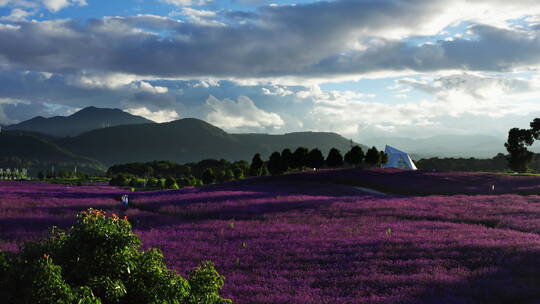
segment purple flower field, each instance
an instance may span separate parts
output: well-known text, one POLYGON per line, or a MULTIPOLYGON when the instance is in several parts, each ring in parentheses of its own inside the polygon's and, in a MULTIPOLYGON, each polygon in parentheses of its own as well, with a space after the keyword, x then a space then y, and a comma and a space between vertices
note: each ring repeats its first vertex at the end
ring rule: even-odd
POLYGON ((0 250, 16 250, 20 242, 42 236, 50 225, 68 226, 74 222, 76 213, 89 207, 98 208, 128 216, 145 247, 157 247, 163 251, 168 265, 183 274, 203 260, 213 260, 219 272, 226 277, 223 295, 240 303, 537 303, 540 299, 540 196, 511 194, 526 189, 536 189, 539 178, 506 176, 490 174, 432 173, 373 170, 331 170, 321 172, 243 180, 198 188, 129 194, 134 207, 123 211, 116 199, 124 190, 106 186, 72 187, 39 183, 0 182, 0 250), (374 185, 378 190, 408 188, 406 193, 448 189, 451 196, 372 196, 350 186, 337 184, 374 185), (490 183, 496 184, 496 195, 486 195, 490 183))

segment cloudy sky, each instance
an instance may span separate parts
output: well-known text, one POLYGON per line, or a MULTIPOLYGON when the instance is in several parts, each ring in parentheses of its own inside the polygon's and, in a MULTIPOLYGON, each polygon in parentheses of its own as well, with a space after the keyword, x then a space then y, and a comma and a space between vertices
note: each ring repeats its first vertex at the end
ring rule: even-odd
POLYGON ((281 133, 304 130, 333 131, 359 141, 378 136, 396 136, 423 137, 439 134, 486 134, 504 137, 510 127, 527 125, 534 117, 540 117, 540 5, 537 0, 337 0, 333 1, 199 0, 0 0, 0 124, 11 124, 36 116, 66 115, 87 106, 114 107, 161 122, 188 117, 200 118, 231 132, 254 132, 281 133))

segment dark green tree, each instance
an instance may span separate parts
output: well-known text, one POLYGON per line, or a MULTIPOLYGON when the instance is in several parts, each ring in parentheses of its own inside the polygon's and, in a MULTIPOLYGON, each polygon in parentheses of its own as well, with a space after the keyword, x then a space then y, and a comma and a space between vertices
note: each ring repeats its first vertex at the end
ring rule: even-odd
POLYGON ((367 150, 365 157, 365 162, 373 166, 378 165, 380 164, 381 160, 381 156, 379 152, 376 147, 373 146, 373 147, 367 150))
POLYGON ((260 171, 260 175, 262 176, 266 176, 270 174, 270 173, 268 169, 267 164, 264 164, 260 171))
POLYGON ((222 169, 224 170, 220 170, 218 176, 217 175, 217 180, 220 182, 229 181, 235 179, 235 176, 232 170, 230 169, 222 169))
POLYGON ((386 164, 388 161, 388 155, 383 151, 381 151, 379 152, 380 156, 380 163, 378 164, 386 164))
POLYGON ((290 170, 288 169, 292 167, 293 159, 293 154, 291 150, 287 148, 281 152, 281 156, 282 164, 283 165, 285 169, 284 171, 290 170))
POLYGON ((245 176, 244 169, 240 167, 236 166, 232 169, 232 170, 234 177, 234 179, 243 179, 245 176))
POLYGON ((540 123, 536 118, 531 124, 532 129, 526 129, 512 128, 509 132, 507 141, 504 145, 509 153, 508 160, 508 164, 511 170, 519 172, 527 172, 529 168, 529 164, 532 162, 534 154, 527 149, 527 146, 531 146, 534 142, 534 140, 538 135, 537 130, 537 123, 540 123))
POLYGON ((357 145, 355 145, 346 153, 344 158, 347 163, 356 167, 357 166, 361 164, 364 158, 364 153, 361 147, 357 145))
POLYGON ((262 175, 261 172, 261 168, 263 167, 264 163, 262 159, 261 160, 261 156, 258 152, 257 154, 255 154, 252 160, 249 170, 249 175, 252 176, 258 176, 262 175))
POLYGON ((343 158, 340 151, 338 149, 334 148, 333 148, 329 151, 329 153, 326 159, 326 165, 329 167, 339 167, 343 165, 343 158))
POLYGON ((303 147, 299 147, 294 151, 291 163, 291 167, 296 169, 300 169, 305 166, 307 166, 307 162, 309 151, 307 148, 303 147))
POLYGON ((201 179, 204 184, 209 184, 214 183, 216 178, 214 170, 211 168, 207 168, 204 172, 201 179))
POLYGON ((308 153, 307 162, 307 164, 309 167, 318 169, 324 166, 325 159, 322 153, 319 149, 315 148, 308 153))
POLYGON ((276 152, 272 153, 267 164, 267 166, 268 170, 271 175, 278 175, 283 174, 286 170, 286 165, 285 165, 279 152, 276 152))
POLYGON ((129 175, 123 174, 116 174, 109 182, 109 184, 113 186, 118 186, 122 187, 127 186, 130 184, 131 179, 129 175))
POLYGON ((237 161, 232 164, 232 169, 235 176, 235 179, 241 179, 249 175, 249 171, 250 165, 247 161, 241 160, 242 161, 237 161))
POLYGON ((540 139, 540 118, 535 118, 530 124, 531 131, 534 138, 535 139, 537 140, 540 139))

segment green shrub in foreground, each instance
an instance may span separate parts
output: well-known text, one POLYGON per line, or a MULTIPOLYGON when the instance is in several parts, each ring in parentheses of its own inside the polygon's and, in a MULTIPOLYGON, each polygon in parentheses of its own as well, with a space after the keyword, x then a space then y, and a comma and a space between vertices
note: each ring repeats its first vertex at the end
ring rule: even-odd
POLYGON ((223 299, 218 293, 224 282, 222 276, 218 274, 211 262, 204 262, 189 273, 189 277, 185 279, 174 271, 168 270, 163 261, 163 256, 157 248, 142 252, 139 238, 133 233, 129 222, 114 215, 107 217, 103 211, 89 209, 79 214, 75 226, 66 231, 54 229, 46 240, 39 242, 29 242, 16 254, 0 253, 0 297, 2 303, 45 304, 93 304, 104 303, 157 304, 219 304, 232 303, 227 299, 223 299))

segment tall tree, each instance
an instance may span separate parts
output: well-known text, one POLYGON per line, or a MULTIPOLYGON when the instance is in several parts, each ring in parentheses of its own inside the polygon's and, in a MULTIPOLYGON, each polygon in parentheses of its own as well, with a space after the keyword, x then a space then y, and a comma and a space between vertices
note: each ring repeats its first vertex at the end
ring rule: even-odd
POLYGON ((365 162, 371 165, 376 165, 380 164, 381 158, 380 160, 381 156, 379 153, 379 152, 376 147, 373 146, 373 147, 367 150, 365 157, 365 162))
POLYGON ((307 165, 312 168, 321 168, 324 164, 324 157, 322 153, 319 149, 315 148, 309 152, 307 159, 307 165))
POLYGON ((340 151, 338 149, 334 148, 332 148, 329 152, 326 161, 327 166, 332 167, 339 167, 343 165, 343 158, 340 151))
POLYGON ((267 164, 268 170, 269 171, 271 175, 276 175, 283 174, 285 171, 285 167, 284 162, 279 152, 276 152, 272 153, 267 164))
POLYGON ((292 167, 293 159, 293 154, 291 150, 287 148, 281 152, 281 156, 282 164, 285 169, 284 171, 286 171, 290 168, 292 167))
POLYGON ((264 164, 259 153, 256 153, 253 158, 250 166, 249 171, 250 176, 260 176, 261 174, 261 170, 264 164))
POLYGON ((540 118, 535 118, 530 124, 531 131, 533 135, 533 136, 536 140, 540 139, 540 118))
POLYGON ((309 151, 307 148, 303 147, 299 147, 294 151, 291 166, 292 168, 299 169, 307 165, 307 160, 309 151))
POLYGON ((364 153, 361 147, 357 145, 355 145, 345 154, 345 158, 344 158, 347 163, 351 165, 356 166, 360 165, 364 158, 364 153))
POLYGON ((536 119, 531 123, 531 129, 526 129, 512 128, 509 132, 507 141, 504 145, 509 153, 508 162, 510 169, 519 172, 528 172, 529 164, 532 162, 534 154, 527 150, 527 146, 531 146, 534 142, 534 139, 538 137, 538 126, 540 126, 540 120, 536 119))

